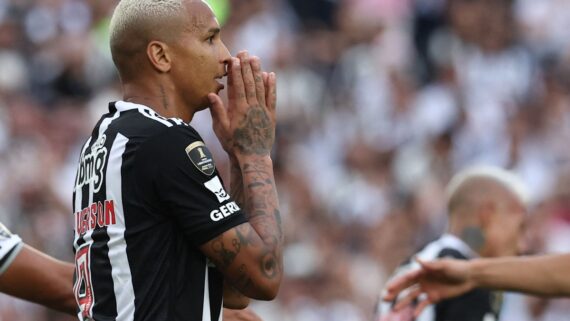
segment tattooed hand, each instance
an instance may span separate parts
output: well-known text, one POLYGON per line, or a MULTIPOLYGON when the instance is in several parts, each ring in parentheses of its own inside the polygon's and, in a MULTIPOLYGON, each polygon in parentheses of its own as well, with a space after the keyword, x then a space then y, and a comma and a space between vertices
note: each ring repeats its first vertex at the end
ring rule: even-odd
POLYGON ((226 109, 219 96, 213 93, 209 94, 214 130, 223 147, 229 155, 232 163, 231 176, 231 190, 233 198, 245 212, 249 222, 233 228, 199 247, 224 275, 229 283, 246 296, 257 299, 270 300, 277 295, 283 272, 283 233, 277 193, 275 186, 272 161, 269 156, 274 142, 275 133, 276 79, 275 74, 262 72, 260 58, 252 57, 245 51, 239 53, 237 58, 232 58, 228 76, 228 94, 229 102, 226 109))
POLYGON ((272 161, 269 156, 274 141, 275 131, 276 78, 274 73, 262 73, 259 58, 249 57, 247 52, 241 52, 237 58, 232 58, 228 79, 229 89, 229 102, 227 110, 217 95, 209 94, 212 105, 211 110, 214 122, 214 131, 231 159, 231 191, 232 197, 244 211, 248 221, 227 231, 199 247, 202 251, 224 275, 227 281, 244 295, 255 299, 272 300, 277 294, 283 275, 283 249, 284 239, 278 197, 274 178, 272 161))
POLYGON ((228 76, 228 108, 225 107, 220 97, 212 92, 208 97, 211 103, 211 111, 214 130, 223 147, 231 157, 237 157, 253 155, 264 156, 269 155, 274 142, 276 117, 275 118, 276 98, 276 77, 274 73, 262 72, 260 59, 254 56, 250 57, 246 50, 238 54, 236 58, 231 59, 228 76))

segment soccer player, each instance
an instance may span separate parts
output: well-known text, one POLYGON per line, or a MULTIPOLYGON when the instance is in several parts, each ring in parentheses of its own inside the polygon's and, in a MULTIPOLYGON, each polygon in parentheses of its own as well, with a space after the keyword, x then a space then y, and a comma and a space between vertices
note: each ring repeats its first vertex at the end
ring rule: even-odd
MULTIPOLYGON (((491 167, 480 167, 466 170, 458 174, 452 179, 447 188, 449 221, 447 233, 418 252, 415 257, 425 261, 445 257, 459 259, 463 261, 481 257, 497 257, 517 254, 519 237, 526 213, 526 196, 523 185, 515 175, 502 169, 491 167)), ((446 320, 485 321, 498 319, 501 303, 501 294, 487 290, 471 288, 463 295, 453 299, 443 300, 425 310, 420 314, 414 315, 414 310, 422 304, 415 300, 409 300, 398 305, 398 309, 392 309, 396 303, 397 296, 388 296, 389 302, 381 302, 378 309, 379 315, 378 320, 386 321, 395 320, 414 320, 425 321, 446 320)), ((419 268, 418 262, 410 259, 396 271, 396 278, 405 273, 419 268)))
POLYGON ((43 305, 59 311, 71 314, 75 314, 77 307, 71 288, 71 284, 73 276, 73 265, 55 259, 42 253, 23 243, 17 235, 11 233, 5 226, 0 223, 0 292, 43 305))
POLYGON ((274 142, 275 128, 276 74, 262 72, 260 59, 242 51, 237 58, 232 57, 220 38, 220 28, 209 6, 199 0, 121 0, 111 18, 110 41, 112 56, 119 73, 123 89, 123 100, 109 104, 109 113, 102 116, 82 149, 73 196, 75 219, 74 249, 76 270, 74 292, 79 304, 80 320, 126 320, 143 321, 219 320, 222 306, 242 307, 248 304, 248 298, 271 300, 276 296, 281 282, 283 235, 270 153, 274 142), (212 112, 215 133, 231 160, 231 188, 228 194, 219 175, 210 152, 200 136, 189 124, 195 112, 208 108, 212 112), (218 94, 224 87, 217 81, 227 74, 229 104, 225 107, 218 94))

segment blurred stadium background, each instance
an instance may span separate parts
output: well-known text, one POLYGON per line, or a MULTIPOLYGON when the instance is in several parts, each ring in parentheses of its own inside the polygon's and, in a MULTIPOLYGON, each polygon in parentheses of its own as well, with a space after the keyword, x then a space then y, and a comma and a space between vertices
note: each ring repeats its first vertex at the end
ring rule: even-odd
MULTIPOLYGON (((453 172, 472 164, 494 164, 515 170, 527 182, 532 193, 532 206, 526 235, 527 253, 570 252, 570 0, 211 0, 224 23, 223 38, 234 54, 244 48, 263 59, 265 69, 278 72, 278 140, 275 152, 276 174, 286 229, 286 278, 276 302, 252 304, 265 321, 370 321, 380 289, 390 271, 410 253, 442 232, 445 225, 443 189, 453 172)), ((72 183, 80 145, 110 101, 120 99, 120 89, 109 54, 106 28, 116 0, 0 0, 0 220, 31 245, 62 259, 71 260, 72 221, 70 211, 72 183)), ((570 300, 549 301, 509 295, 503 311, 503 320, 569 320, 570 300)), ((0 321, 67 321, 71 318, 0 295, 0 321)), ((198 114, 192 122, 211 145, 216 144, 207 110, 198 114)), ((228 165, 220 148, 213 147, 219 168, 228 165)))

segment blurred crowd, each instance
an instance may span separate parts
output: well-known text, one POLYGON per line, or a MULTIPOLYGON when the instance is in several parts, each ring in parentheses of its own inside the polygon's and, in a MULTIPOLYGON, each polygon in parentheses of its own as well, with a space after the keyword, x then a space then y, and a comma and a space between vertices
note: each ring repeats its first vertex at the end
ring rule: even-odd
MULTIPOLYGON (((527 183, 532 196, 526 233, 525 253, 570 252, 570 36, 570 0, 210 0, 220 12, 224 40, 233 54, 244 48, 261 57, 265 69, 278 72, 278 129, 274 160, 287 241, 285 253, 286 276, 277 300, 270 303, 253 303, 253 309, 267 321, 371 321, 379 291, 391 271, 405 258, 444 231, 446 220, 444 189, 452 174, 470 165, 487 164, 512 169, 527 183)), ((108 47, 108 22, 117 0, 0 0, 0 220, 29 244, 61 259, 72 261, 72 228, 71 195, 79 148, 110 101, 121 99, 120 88, 108 47)), ((542 300, 511 296, 506 302, 503 321, 566 320, 570 309, 569 300, 542 300)), ((0 295, 0 321, 66 321, 74 319, 0 295)), ((227 160, 212 131, 208 110, 197 114, 191 124, 206 138, 227 181, 227 160)))

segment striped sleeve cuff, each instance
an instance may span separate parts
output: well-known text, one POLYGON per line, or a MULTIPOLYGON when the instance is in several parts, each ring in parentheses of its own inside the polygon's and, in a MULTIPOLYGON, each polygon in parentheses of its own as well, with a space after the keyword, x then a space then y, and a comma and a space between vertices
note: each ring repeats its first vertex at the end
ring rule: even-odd
POLYGON ((23 247, 23 243, 21 239, 16 235, 11 235, 11 237, 7 239, 0 241, 0 274, 1 276, 12 263, 23 247))

